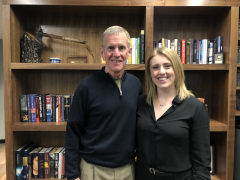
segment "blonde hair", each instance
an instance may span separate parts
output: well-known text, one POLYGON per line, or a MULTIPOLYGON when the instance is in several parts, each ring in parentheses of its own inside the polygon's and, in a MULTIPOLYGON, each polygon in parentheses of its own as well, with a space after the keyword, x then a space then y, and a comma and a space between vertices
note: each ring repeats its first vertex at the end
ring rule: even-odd
POLYGON ((178 97, 180 101, 181 101, 191 96, 195 96, 188 90, 187 89, 185 83, 185 79, 183 67, 181 61, 181 60, 176 52, 168 48, 164 47, 162 48, 157 48, 154 50, 153 51, 147 60, 146 65, 145 72, 147 88, 148 92, 147 98, 147 102, 150 106, 151 105, 151 101, 157 98, 157 88, 152 79, 150 71, 150 62, 153 57, 157 55, 162 55, 166 57, 171 62, 175 75, 175 80, 174 82, 178 97))
POLYGON ((104 42, 104 39, 106 35, 111 35, 115 34, 113 35, 118 35, 122 33, 126 33, 125 34, 127 37, 127 44, 129 49, 130 45, 130 36, 128 32, 123 28, 119 26, 112 26, 108 28, 104 31, 104 32, 102 36, 102 47, 105 47, 103 46, 104 42))

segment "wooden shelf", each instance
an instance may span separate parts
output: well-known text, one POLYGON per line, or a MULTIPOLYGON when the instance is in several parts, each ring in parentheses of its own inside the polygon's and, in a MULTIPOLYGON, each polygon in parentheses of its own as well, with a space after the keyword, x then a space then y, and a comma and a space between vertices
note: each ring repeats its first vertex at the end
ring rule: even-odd
POLYGON ((67 122, 19 122, 12 125, 12 131, 66 131, 66 128, 67 122))
POLYGON ((219 122, 215 120, 211 119, 210 120, 210 131, 213 132, 223 132, 227 131, 227 125, 219 122))
POLYGON ((235 115, 236 116, 240 116, 240 110, 236 110, 235 115))
MULTIPOLYGON (((106 64, 95 64, 91 63, 81 64, 59 63, 60 64, 48 63, 11 63, 11 69, 40 69, 38 70, 45 69, 65 70, 98 70, 102 68, 106 64)), ((184 70, 229 70, 229 65, 227 64, 218 64, 220 65, 213 64, 209 65, 211 64, 203 65, 205 64, 184 64, 183 66, 184 70)), ((128 70, 145 70, 145 64, 127 64, 125 69, 128 70)))
POLYGON ((211 180, 221 180, 215 175, 211 175, 211 180))
MULTIPOLYGON (((18 122, 12 125, 12 131, 65 131, 66 129, 67 122, 18 122)), ((212 119, 210 119, 210 131, 213 132, 218 132, 227 131, 227 125, 224 124, 212 119)))
POLYGON ((236 90, 240 90, 240 87, 236 87, 236 90))

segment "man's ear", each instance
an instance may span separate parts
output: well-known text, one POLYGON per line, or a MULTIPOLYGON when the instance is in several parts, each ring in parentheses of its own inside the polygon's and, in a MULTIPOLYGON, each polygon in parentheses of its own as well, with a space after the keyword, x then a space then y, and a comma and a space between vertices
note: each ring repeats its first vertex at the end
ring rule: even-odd
POLYGON ((128 51, 128 55, 127 57, 128 59, 131 55, 132 53, 132 48, 130 47, 128 51))
POLYGON ((105 60, 103 49, 103 47, 100 47, 100 51, 101 57, 105 60))

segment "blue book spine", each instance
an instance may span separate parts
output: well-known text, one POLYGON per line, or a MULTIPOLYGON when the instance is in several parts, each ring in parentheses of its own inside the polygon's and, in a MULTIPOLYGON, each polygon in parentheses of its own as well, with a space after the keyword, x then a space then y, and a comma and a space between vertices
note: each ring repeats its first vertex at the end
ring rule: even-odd
POLYGON ((28 160, 29 152, 33 150, 36 146, 37 145, 33 144, 31 146, 23 151, 23 180, 25 180, 29 179, 28 176, 28 160))
POLYGON ((46 95, 46 110, 47 122, 51 122, 52 110, 52 100, 51 95, 46 95))
POLYGON ((31 120, 32 122, 36 122, 36 116, 35 101, 35 95, 30 95, 30 101, 31 115, 31 120))
POLYGON ((31 122, 31 114, 30 101, 30 95, 27 95, 27 101, 28 115, 28 121, 31 122))

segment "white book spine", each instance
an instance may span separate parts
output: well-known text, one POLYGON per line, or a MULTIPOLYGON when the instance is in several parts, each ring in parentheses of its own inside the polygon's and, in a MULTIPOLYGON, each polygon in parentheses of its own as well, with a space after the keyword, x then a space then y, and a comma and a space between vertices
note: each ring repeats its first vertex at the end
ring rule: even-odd
POLYGON ((203 51, 202 58, 203 58, 202 61, 203 59, 203 64, 207 64, 207 39, 203 39, 202 53, 203 51))
POLYGON ((136 49, 135 51, 136 45, 136 38, 132 38, 132 64, 136 64, 136 49))

